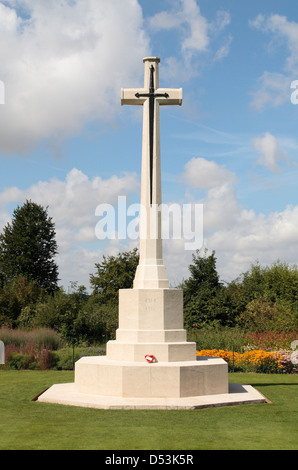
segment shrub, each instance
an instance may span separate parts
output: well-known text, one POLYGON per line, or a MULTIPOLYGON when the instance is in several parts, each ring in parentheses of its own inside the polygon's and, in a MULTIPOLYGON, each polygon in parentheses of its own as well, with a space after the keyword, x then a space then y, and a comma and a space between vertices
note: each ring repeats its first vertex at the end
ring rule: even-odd
POLYGON ((53 351, 47 348, 43 348, 39 353, 39 368, 42 370, 46 370, 51 368, 55 366, 55 357, 53 351))
POLYGON ((52 350, 58 349, 59 345, 61 345, 61 338, 53 330, 45 329, 41 329, 29 331, 2 329, 0 331, 0 339, 5 343, 5 367, 19 370, 20 369, 34 369, 39 368, 43 370, 53 367, 55 364, 53 352, 52 350))
POLYGON ((218 329, 218 328, 205 327, 204 329, 193 329, 188 332, 188 339, 196 342, 196 346, 198 350, 203 349, 215 349, 232 350, 241 352, 246 342, 245 336, 245 332, 239 329, 223 328, 218 329))
POLYGON ((53 355, 53 359, 54 367, 59 370, 73 370, 74 362, 78 361, 81 357, 88 356, 100 356, 105 354, 104 348, 100 347, 77 347, 73 348, 64 348, 54 352, 53 355))
POLYGON ((8 358, 8 362, 7 364, 8 368, 19 370, 24 369, 31 369, 36 368, 35 363, 35 359, 33 355, 17 353, 12 353, 8 358))
POLYGON ((218 349, 242 352, 246 350, 258 349, 267 350, 287 350, 291 349, 291 343, 298 338, 298 331, 294 330, 290 331, 271 331, 263 332, 245 331, 238 328, 215 328, 207 327, 203 329, 193 329, 188 331, 188 339, 196 342, 197 350, 208 349, 218 349))
POLYGON ((298 328, 297 317, 293 313, 293 306, 287 301, 278 300, 274 303, 268 301, 261 298, 253 300, 247 304, 245 311, 238 319, 238 325, 246 330, 261 332, 270 331, 291 331, 298 328))

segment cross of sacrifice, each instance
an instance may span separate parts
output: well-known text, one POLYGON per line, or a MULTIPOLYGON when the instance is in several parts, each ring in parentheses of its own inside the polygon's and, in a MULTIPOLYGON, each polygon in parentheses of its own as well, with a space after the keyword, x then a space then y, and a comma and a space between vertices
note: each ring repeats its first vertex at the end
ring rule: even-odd
POLYGON ((145 72, 144 89, 121 89, 121 105, 144 105, 143 128, 143 146, 146 145, 145 151, 148 150, 148 142, 149 144, 149 153, 150 197, 150 205, 152 205, 153 196, 154 174, 154 160, 160 158, 160 132, 159 109, 159 105, 182 105, 182 89, 159 89, 159 79, 158 66, 160 59, 156 57, 143 58, 145 65, 145 72))
POLYGON ((153 240, 149 233, 152 226, 152 220, 156 217, 156 213, 153 209, 161 206, 161 176, 160 153, 160 122, 159 107, 165 105, 182 105, 182 89, 169 89, 159 88, 159 65, 160 59, 156 57, 147 57, 143 59, 145 65, 144 80, 144 88, 121 89, 121 105, 143 105, 142 167, 141 186, 141 196, 140 231, 141 235, 140 246, 140 263, 138 267, 134 284, 134 288, 143 288, 166 287, 168 282, 163 265, 162 256, 161 223, 161 213, 157 211, 157 235, 153 240))

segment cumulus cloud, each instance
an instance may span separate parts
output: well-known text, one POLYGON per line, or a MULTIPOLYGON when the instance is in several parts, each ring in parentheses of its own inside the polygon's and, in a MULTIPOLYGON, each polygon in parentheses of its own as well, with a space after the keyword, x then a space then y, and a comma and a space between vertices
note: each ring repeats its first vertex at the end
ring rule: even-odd
POLYGON ((297 259, 298 241, 298 206, 289 206, 284 211, 272 213, 267 216, 263 214, 257 214, 253 211, 242 210, 238 218, 237 223, 211 234, 206 241, 207 246, 215 250, 218 258, 218 267, 222 277, 227 281, 233 279, 248 269, 252 263, 258 260, 264 265, 269 265, 275 261, 280 259, 291 264, 295 263, 297 259))
POLYGON ((281 167, 277 163, 284 161, 289 163, 289 157, 287 151, 280 147, 277 138, 268 132, 261 138, 257 138, 253 139, 252 143, 255 148, 260 154, 256 163, 263 166, 275 173, 281 171, 281 167))
MULTIPOLYGON (((238 181, 236 175, 220 165, 203 159, 193 159, 186 165, 183 177, 187 185, 192 185, 205 190, 205 195, 191 203, 204 205, 204 242, 203 247, 211 251, 215 250, 217 259, 217 268, 222 279, 228 282, 236 278, 243 272, 249 269, 251 264, 257 260, 264 265, 268 265, 279 259, 292 264, 297 260, 298 240, 298 206, 288 206, 283 211, 266 214, 259 214, 242 206, 238 199, 235 183, 238 181)), ((187 267, 191 262, 191 253, 184 250, 184 240, 170 240, 165 243, 165 263, 172 278, 177 279, 177 273, 181 273, 181 277, 187 278, 189 274, 187 267)), ((263 150, 270 148, 275 160, 271 161, 268 155, 266 162, 271 168, 276 169, 280 148, 275 138, 268 133, 261 141, 263 150)))
POLYGON ((143 70, 141 59, 150 53, 149 40, 143 29, 142 10, 137 0, 72 0, 50 1, 38 0, 8 0, 0 3, 0 44, 1 80, 5 83, 6 93, 6 105, 0 108, 0 152, 7 154, 28 151, 45 138, 57 141, 81 131, 82 127, 91 120, 106 122, 112 122, 119 109, 120 95, 120 88, 139 79, 141 85, 143 70))
MULTIPOLYGON (((62 285, 67 287, 72 280, 89 287, 89 274, 93 272, 95 263, 99 261, 103 255, 114 255, 121 251, 131 249, 139 244, 139 240, 108 240, 103 244, 95 237, 95 229, 98 219, 95 215, 95 209, 101 203, 117 205, 119 195, 128 196, 135 192, 139 192, 139 182, 135 174, 126 174, 121 177, 113 176, 105 180, 99 177, 89 178, 81 171, 75 168, 66 175, 65 179, 53 179, 49 181, 42 181, 23 190, 16 187, 7 188, 0 195, 0 230, 9 220, 12 206, 23 203, 27 199, 49 207, 48 212, 55 222, 59 249, 57 260, 62 285)), ((243 208, 239 202, 235 185, 237 179, 236 175, 214 162, 202 161, 194 162, 190 165, 198 164, 209 184, 204 184, 204 179, 199 181, 206 193, 203 197, 195 202, 204 206, 204 246, 211 251, 215 250, 218 262, 218 270, 222 279, 228 281, 234 279, 242 272, 248 269, 251 263, 258 259, 262 264, 269 264, 278 259, 291 263, 297 258, 298 244, 298 206, 289 206, 284 211, 276 212, 265 215, 243 208)), ((188 266, 191 262, 192 251, 185 250, 185 243, 193 241, 182 239, 164 240, 164 260, 171 284, 175 285, 189 276, 188 266)), ((186 187, 190 184, 186 179, 186 187)))
POLYGON ((207 160, 203 158, 192 158, 185 166, 185 171, 183 175, 184 181, 189 185, 193 187, 200 188, 208 188, 212 187, 219 186, 230 183, 237 183, 237 178, 235 174, 226 169, 223 165, 218 165, 216 162, 207 160))
POLYGON ((119 195, 126 196, 139 191, 139 182, 136 174, 130 173, 121 177, 113 176, 105 180, 100 177, 90 179, 81 171, 75 168, 66 175, 65 180, 53 179, 49 181, 41 181, 23 190, 14 187, 5 189, 0 195, 0 230, 10 220, 9 209, 11 205, 21 205, 26 199, 31 200, 48 208, 48 213, 53 219, 56 229, 56 237, 59 249, 59 254, 57 260, 60 272, 60 276, 63 281, 76 280, 83 276, 86 281, 94 265, 93 260, 98 258, 101 252, 100 243, 96 238, 95 229, 98 219, 95 215, 96 207, 100 204, 106 204, 117 205, 119 195), (88 251, 85 245, 86 243, 93 244, 88 251))
MULTIPOLYGON (((244 209, 237 200, 236 196, 231 193, 226 197, 221 207, 214 206, 211 199, 212 195, 209 193, 204 200, 197 203, 204 203, 204 242, 203 247, 199 246, 197 248, 207 248, 210 253, 215 250, 217 261, 217 268, 222 280, 228 282, 236 278, 242 273, 249 269, 251 264, 258 261, 263 265, 269 265, 279 259, 290 264, 296 263, 298 247, 298 206, 289 206, 283 211, 272 213, 268 215, 258 214, 251 210, 244 209)), ((191 258, 193 252, 185 250, 185 240, 165 240, 164 245, 164 259, 168 274, 174 285, 180 282, 182 278, 188 278, 190 274, 188 270, 189 264, 193 262, 191 258)))

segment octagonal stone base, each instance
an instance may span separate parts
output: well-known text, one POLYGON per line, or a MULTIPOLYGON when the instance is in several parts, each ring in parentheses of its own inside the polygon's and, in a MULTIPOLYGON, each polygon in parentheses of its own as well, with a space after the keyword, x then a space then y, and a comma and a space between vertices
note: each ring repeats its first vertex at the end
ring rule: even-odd
POLYGON ((256 404, 263 404, 269 401, 257 390, 251 386, 232 383, 229 384, 229 392, 223 394, 205 395, 192 397, 172 398, 147 398, 114 397, 77 393, 74 382, 73 383, 57 384, 52 386, 33 400, 38 402, 98 409, 105 410, 194 410, 215 407, 256 404))
POLYGON ((222 358, 201 358, 197 361, 190 361, 166 363, 126 362, 109 360, 106 356, 100 357, 83 357, 75 364, 75 389, 77 393, 96 395, 126 397, 146 397, 151 398, 170 397, 174 398, 228 393, 228 365, 222 358))

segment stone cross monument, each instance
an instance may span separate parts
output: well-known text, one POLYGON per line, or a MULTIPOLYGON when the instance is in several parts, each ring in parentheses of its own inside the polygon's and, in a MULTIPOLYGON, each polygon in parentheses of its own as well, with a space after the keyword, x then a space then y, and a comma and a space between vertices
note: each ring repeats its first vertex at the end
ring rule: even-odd
MULTIPOLYGON (((103 358, 83 358, 76 363, 76 387, 80 393, 96 393, 112 396, 116 395, 126 397, 177 397, 198 395, 206 392, 205 382, 201 377, 202 368, 196 360, 196 343, 186 342, 186 332, 183 327, 183 291, 176 289, 170 289, 162 254, 161 220, 160 207, 162 202, 161 193, 160 140, 160 127, 159 108, 163 105, 182 105, 182 89, 159 89, 159 58, 149 56, 143 60, 145 71, 144 88, 121 89, 121 105, 143 105, 142 174, 141 178, 140 245, 140 259, 134 281, 133 289, 124 289, 119 291, 119 327, 116 332, 116 340, 107 342, 107 355, 103 358), (152 226, 156 228, 152 234, 152 226), (93 378, 90 380, 90 370, 93 378), (150 357, 151 363, 146 362, 150 357)), ((210 383, 208 391, 214 393, 227 393, 227 364, 221 361, 213 364, 217 370, 216 375, 224 380, 210 383)), ((206 369, 204 374, 210 375, 206 369)), ((214 366, 211 373, 214 375, 214 366)))
MULTIPOLYGON (((165 408, 170 409, 189 408, 246 401, 250 399, 241 392, 237 398, 229 396, 228 365, 223 359, 206 357, 196 360, 196 343, 186 341, 186 332, 183 327, 183 291, 176 289, 170 289, 162 256, 161 217, 160 211, 161 199, 160 140, 159 106, 164 105, 182 105, 182 89, 159 89, 158 57, 149 57, 144 59, 145 69, 144 89, 122 89, 121 94, 121 104, 143 105, 143 129, 140 228, 141 235, 140 246, 140 259, 132 289, 119 290, 119 327, 116 332, 116 339, 108 342, 106 356, 84 357, 75 363, 75 382, 71 384, 58 384, 53 386, 39 397, 38 401, 102 408, 124 408, 128 409, 165 408), (156 227, 153 237, 151 231, 152 225, 156 227)), ((261 400, 252 393, 251 400, 261 400)))

